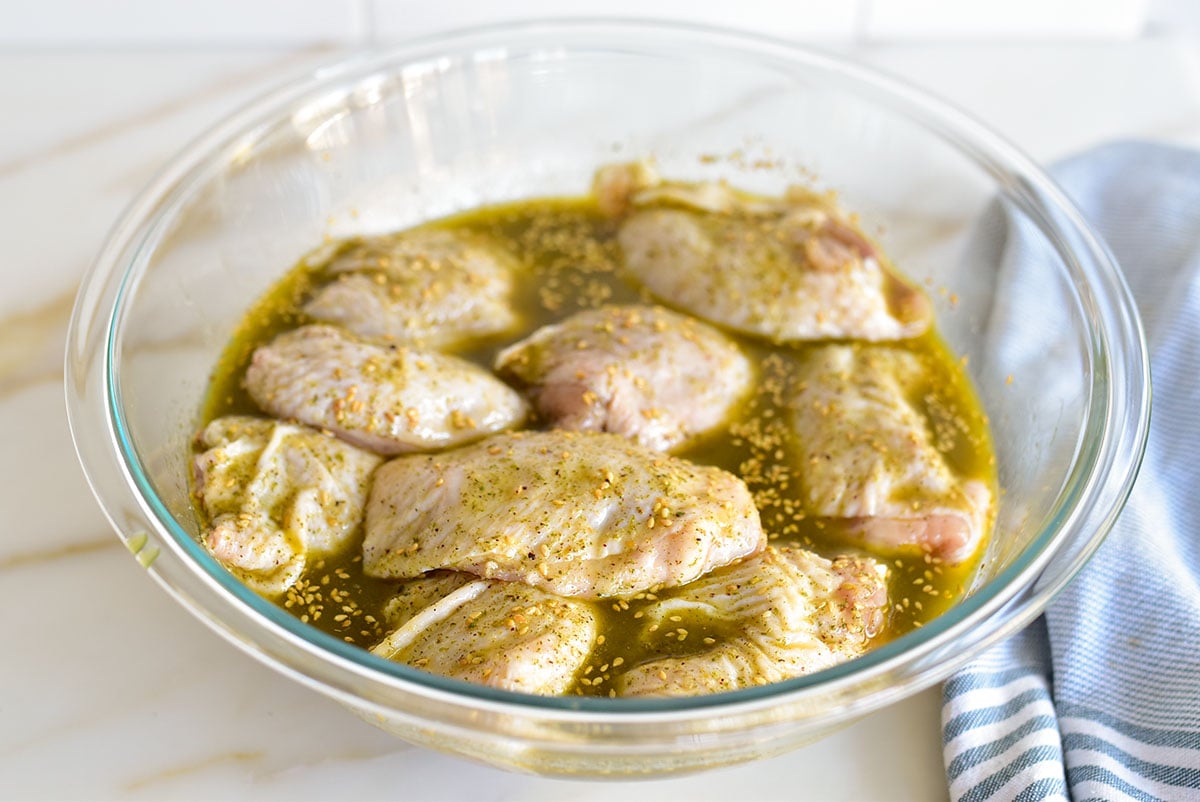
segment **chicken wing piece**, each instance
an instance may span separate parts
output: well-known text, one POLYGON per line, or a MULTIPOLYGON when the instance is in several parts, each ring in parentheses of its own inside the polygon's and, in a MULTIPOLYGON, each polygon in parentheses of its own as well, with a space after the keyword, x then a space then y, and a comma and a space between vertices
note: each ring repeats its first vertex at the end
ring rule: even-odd
POLYGON ((715 329, 692 318, 655 306, 616 306, 580 312, 558 324, 546 326, 499 354, 495 370, 524 384, 536 408, 550 425, 567 430, 612 432, 632 438, 651 449, 668 450, 721 424, 749 386, 752 374, 751 365, 735 343, 715 329))
POLYGON ((323 428, 351 443, 384 455, 439 449, 464 443, 521 423, 529 409, 521 395, 483 369, 465 360, 431 351, 365 342, 334 327, 314 325, 287 332, 254 352, 244 383, 253 400, 269 414, 323 428))
POLYGON ((887 603, 886 568, 870 558, 840 557, 831 561, 803 549, 769 546, 763 553, 716 571, 680 589, 645 610, 642 641, 676 654, 639 664, 616 679, 620 696, 680 696, 719 692, 771 683, 817 671, 862 654, 883 625, 887 603))
POLYGON ((338 251, 326 269, 335 274, 334 280, 316 292, 303 311, 317 321, 338 325, 360 336, 422 346, 446 346, 457 341, 489 335, 510 329, 518 322, 510 302, 517 262, 496 243, 462 232, 427 229, 393 235, 359 239, 338 251))
MULTIPOLYGON (((589 606, 523 584, 470 578, 464 581, 461 575, 446 575, 433 580, 443 588, 457 587, 413 612, 397 629, 371 650, 374 654, 448 677, 502 689, 542 695, 560 695, 567 692, 593 648, 598 632, 598 620, 589 606)), ((414 580, 425 583, 416 595, 428 593, 431 587, 427 580, 414 580)), ((401 608, 410 605, 414 594, 406 594, 401 608)))
POLYGON ((199 445, 206 450, 196 456, 193 465, 197 501, 210 523, 204 541, 215 558, 256 591, 273 596, 283 592, 301 576, 309 555, 332 553, 346 545, 360 526, 370 477, 382 458, 307 427, 244 416, 228 416, 212 421, 199 435, 199 445))
POLYGON ((886 551, 920 548, 952 565, 973 555, 991 520, 992 492, 984 481, 957 478, 933 443, 925 419, 908 400, 906 390, 920 374, 921 367, 913 355, 896 349, 828 345, 812 351, 799 367, 792 419, 797 438, 797 460, 808 514, 845 519, 845 532, 865 545, 886 551))
POLYGON ((406 579, 438 568, 465 571, 489 578, 523 582, 565 596, 600 598, 686 583, 721 565, 761 549, 766 544, 758 513, 744 482, 723 470, 656 453, 615 434, 558 432, 501 434, 450 453, 396 458, 378 470, 367 506, 363 567, 368 576, 406 579))
POLYGON ((830 197, 794 187, 782 198, 760 198, 714 183, 662 182, 644 167, 615 165, 599 172, 593 189, 601 209, 623 217, 618 237, 628 271, 660 299, 716 324, 780 343, 826 339, 896 340, 921 334, 930 326, 932 310, 927 297, 903 280, 830 197))

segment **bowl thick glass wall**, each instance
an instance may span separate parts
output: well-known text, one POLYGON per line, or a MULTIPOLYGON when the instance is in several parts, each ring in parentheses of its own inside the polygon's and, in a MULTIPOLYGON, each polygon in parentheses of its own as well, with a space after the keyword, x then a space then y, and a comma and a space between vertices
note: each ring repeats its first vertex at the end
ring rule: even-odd
POLYGON ((583 23, 521 26, 458 35, 335 66, 253 105, 188 150, 150 187, 121 221, 80 294, 67 353, 71 423, 88 476, 113 524, 141 557, 161 584, 208 624, 281 672, 339 699, 372 721, 408 739, 524 770, 569 773, 657 773, 719 765, 780 752, 942 678, 982 648, 1028 622, 1099 543, 1127 494, 1144 444, 1148 400, 1145 355, 1131 301, 1111 261, 1064 199, 1036 168, 976 124, 906 88, 839 62, 774 42, 691 28, 641 24, 583 23), (479 205, 537 196, 583 194, 598 164, 652 156, 665 177, 694 179, 724 178, 746 189, 776 194, 797 180, 836 190, 905 272, 928 287, 949 345, 964 356, 994 427, 1002 496, 995 538, 968 598, 946 616, 858 661, 776 686, 691 700, 538 699, 473 687, 387 663, 306 627, 240 586, 199 547, 188 492, 189 450, 210 370, 248 305, 300 257, 330 237, 395 229, 479 205))

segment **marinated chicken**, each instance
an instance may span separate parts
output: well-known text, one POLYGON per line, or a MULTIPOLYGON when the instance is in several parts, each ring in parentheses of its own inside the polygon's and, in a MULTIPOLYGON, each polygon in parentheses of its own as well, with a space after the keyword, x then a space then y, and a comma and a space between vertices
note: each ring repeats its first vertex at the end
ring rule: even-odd
POLYGON ((393 594, 383 606, 384 620, 393 629, 400 627, 422 610, 470 582, 478 581, 478 577, 471 574, 451 571, 434 571, 419 577, 401 582, 393 594))
POLYGON ((602 209, 625 214, 618 236, 628 271, 655 295, 673 305, 719 325, 777 342, 846 339, 882 341, 913 337, 927 330, 932 316, 928 299, 888 268, 879 253, 829 197, 793 187, 782 199, 762 199, 732 190, 722 184, 661 183, 645 166, 613 167, 597 176, 596 189, 602 209))
POLYGON ((322 428, 355 445, 383 454, 436 450, 475 440, 485 435, 520 424, 529 410, 521 395, 472 362, 438 352, 366 342, 330 326, 313 325, 285 333, 255 351, 245 378, 245 387, 255 402, 269 414, 322 428))
POLYGON ((932 442, 925 420, 908 399, 907 389, 922 372, 913 354, 895 349, 832 345, 812 350, 798 370, 792 420, 797 437, 797 459, 809 514, 845 519, 845 533, 859 543, 888 553, 913 547, 953 564, 972 556, 990 521, 991 493, 984 481, 958 479, 932 442))
MULTIPOLYGON (((444 587, 459 584, 443 596, 418 609, 371 651, 380 656, 456 679, 502 689, 541 695, 561 695, 567 691, 593 648, 599 631, 597 618, 590 604, 564 599, 525 584, 476 579, 463 582, 461 578, 439 577, 435 581, 444 587)), ((420 593, 430 591, 427 583, 420 593)))
POLYGON ((210 522, 204 541, 214 557, 259 593, 280 595, 299 578, 310 555, 331 554, 348 547, 361 523, 370 476, 382 458, 310 428, 245 416, 229 416, 212 421, 199 436, 201 451, 193 461, 197 501, 210 522))
POLYGON ((396 235, 358 239, 344 245, 325 268, 336 277, 317 292, 303 309, 310 318, 344 328, 363 337, 424 346, 442 346, 466 339, 495 334, 513 328, 518 320, 510 305, 516 262, 494 242, 464 233, 430 228, 396 235))
POLYGON ((735 343, 712 327, 657 306, 615 306, 578 313, 560 323, 546 326, 502 352, 496 360, 496 371, 523 384, 542 418, 551 426, 567 430, 611 432, 629 437, 650 448, 664 451, 680 445, 724 422, 736 402, 746 393, 753 373, 749 363, 735 343))
POLYGON ((871 558, 840 557, 831 561, 802 549, 769 547, 761 554, 715 571, 649 608, 640 637, 645 642, 661 644, 661 650, 677 654, 639 664, 617 679, 619 694, 626 696, 678 696, 720 692, 775 682, 811 673, 862 654, 882 628, 887 602, 885 567, 871 558), (696 644, 696 651, 686 650, 685 642, 696 644), (718 636, 702 637, 708 631, 718 636))
POLYGON ((600 168, 589 197, 533 200, 478 210, 409 231, 331 243, 312 253, 253 307, 217 363, 194 453, 195 504, 204 542, 215 557, 252 588, 326 634, 421 670, 500 689, 542 695, 678 696, 740 689, 817 672, 917 628, 951 607, 970 581, 994 514, 995 464, 985 418, 961 366, 933 333, 931 306, 830 196, 794 187, 778 198, 749 194, 722 183, 665 182, 644 162, 600 168))
POLYGON ((435 568, 465 571, 489 578, 523 582, 561 595, 595 599, 687 583, 720 566, 760 550, 766 544, 758 514, 744 482, 724 470, 658 454, 615 434, 557 432, 500 434, 469 447, 437 455, 402 457, 389 461, 377 471, 366 511, 363 569, 369 577, 412 578, 435 568))

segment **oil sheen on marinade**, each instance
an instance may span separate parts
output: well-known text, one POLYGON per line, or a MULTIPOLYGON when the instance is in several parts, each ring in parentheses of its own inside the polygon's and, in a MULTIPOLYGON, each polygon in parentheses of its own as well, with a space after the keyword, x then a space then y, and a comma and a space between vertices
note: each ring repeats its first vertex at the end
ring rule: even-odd
MULTIPOLYGON (((577 311, 606 304, 654 301, 620 276, 615 222, 601 214, 591 198, 526 201, 469 212, 432 224, 489 234, 511 250, 526 267, 517 280, 513 301, 522 322, 520 330, 459 345, 450 351, 489 369, 501 348, 577 311)), ((787 457, 788 428, 784 394, 789 368, 809 345, 775 346, 729 332, 759 370, 757 389, 735 411, 731 424, 687 447, 679 456, 718 466, 743 477, 754 494, 765 528, 776 545, 794 544, 829 557, 842 553, 867 553, 840 540, 837 520, 807 517, 800 512, 799 486, 787 457)), ((995 484, 994 462, 985 418, 959 363, 933 332, 886 346, 907 349, 922 361, 927 379, 908 399, 930 420, 934 443, 957 474, 995 484)), ((361 533, 348 552, 315 561, 278 602, 304 622, 368 649, 387 634, 382 607, 398 583, 365 576, 361 569, 361 533)), ((203 422, 231 413, 261 414, 240 383, 254 349, 281 332, 310 322, 301 310, 314 291, 332 278, 306 260, 289 272, 252 307, 218 362, 203 409, 203 422)), ((673 593, 669 590, 622 600, 594 601, 603 636, 573 693, 607 695, 610 684, 589 681, 651 658, 685 654, 735 634, 736 625, 705 620, 671 622, 690 633, 686 642, 661 638, 652 655, 641 641, 643 608, 673 593)), ((957 599, 978 560, 973 559, 950 568, 929 555, 888 557, 890 613, 876 646, 917 627, 941 613, 957 599)))

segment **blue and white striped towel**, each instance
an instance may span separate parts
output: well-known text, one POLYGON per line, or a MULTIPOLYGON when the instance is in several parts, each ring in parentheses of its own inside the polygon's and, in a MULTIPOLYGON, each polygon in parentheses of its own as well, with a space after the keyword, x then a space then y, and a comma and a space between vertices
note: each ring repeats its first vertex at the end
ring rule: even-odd
MULTIPOLYGON (((1200 153, 1154 144, 1122 143, 1100 148, 1058 165, 1052 173, 1108 243, 1122 265, 1143 316, 1150 348, 1155 398, 1148 449, 1140 476, 1116 527, 1088 565, 1030 629, 990 650, 945 684, 943 714, 944 754, 951 795, 955 800, 1200 800, 1200 153)), ((1020 242, 1010 244, 1006 258, 1020 258, 1020 242)))

